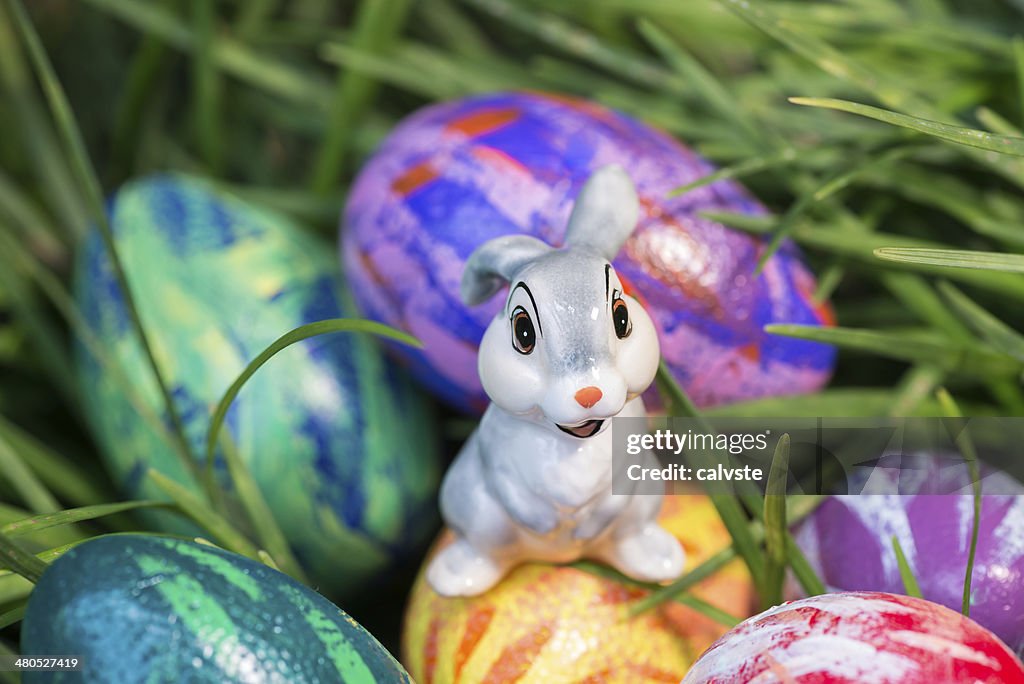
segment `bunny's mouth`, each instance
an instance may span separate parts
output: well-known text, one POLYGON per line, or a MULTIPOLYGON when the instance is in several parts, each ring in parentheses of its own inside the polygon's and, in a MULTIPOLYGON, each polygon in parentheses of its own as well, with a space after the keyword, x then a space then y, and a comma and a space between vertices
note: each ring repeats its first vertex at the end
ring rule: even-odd
POLYGON ((601 429, 605 421, 603 420, 589 420, 574 426, 566 426, 555 423, 560 430, 577 438, 588 438, 597 434, 601 429))

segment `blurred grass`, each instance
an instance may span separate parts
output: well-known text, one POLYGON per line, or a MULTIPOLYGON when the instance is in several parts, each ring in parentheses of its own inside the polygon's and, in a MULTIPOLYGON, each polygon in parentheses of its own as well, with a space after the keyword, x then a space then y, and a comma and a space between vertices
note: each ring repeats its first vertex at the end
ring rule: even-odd
MULTIPOLYGON (((132 398, 132 383, 119 375, 68 294, 74 253, 90 221, 103 223, 99 202, 127 178, 157 170, 180 170, 207 177, 247 199, 293 215, 315 231, 333 236, 348 185, 362 162, 401 117, 431 101, 491 90, 531 88, 581 95, 614 106, 669 131, 719 165, 722 171, 676 192, 730 177, 740 179, 770 208, 769 216, 713 215, 735 228, 764 236, 771 252, 786 236, 801 245, 820 279, 817 298, 832 300, 841 327, 827 332, 780 325, 771 332, 826 340, 841 349, 832 385, 815 397, 774 398, 706 411, 714 415, 947 415, 951 399, 935 390, 945 385, 966 414, 1024 415, 1021 374, 1024 363, 1024 159, 1020 128, 1024 121, 1024 7, 998 0, 839 0, 823 3, 765 0, 365 0, 355 3, 212 0, 38 0, 24 5, 45 49, 32 52, 14 20, 21 4, 1 0, 0 10, 0 291, 0 525, 71 509, 97 512, 116 499, 83 423, 68 350, 73 331, 132 398), (850 110, 882 120, 792 104, 789 99, 850 110), (57 80, 44 81, 48 61, 57 80)), ((808 589, 817 581, 778 522, 794 520, 791 497, 785 509, 746 510, 736 501, 716 501, 737 543, 674 585, 638 602, 642 610, 684 591, 739 553, 759 572, 766 559, 774 576, 783 559, 808 589)), ((244 519, 168 486, 178 509, 199 518, 217 542, 297 572, 255 498, 244 519)), ((74 539, 140 526, 127 506, 118 515, 75 518, 75 524, 24 537, 28 553, 51 558, 74 539)), ((16 616, 27 588, 0 577, 0 612, 16 616)), ((141 417, 174 441, 174 432, 134 398, 141 417)), ((453 420, 450 432, 464 435, 470 426, 453 420)), ((393 648, 397 633, 377 634, 393 648)))

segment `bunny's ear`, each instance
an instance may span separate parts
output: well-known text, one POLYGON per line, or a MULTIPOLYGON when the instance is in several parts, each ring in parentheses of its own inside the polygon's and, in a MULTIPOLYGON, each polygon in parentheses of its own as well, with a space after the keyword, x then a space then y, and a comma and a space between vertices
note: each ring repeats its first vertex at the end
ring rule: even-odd
POLYGON ((577 198, 569 220, 565 243, 572 247, 588 247, 609 260, 614 258, 623 244, 636 227, 639 216, 639 202, 634 185, 622 167, 617 165, 609 165, 597 169, 584 184, 577 198))
POLYGON ((512 235, 495 238, 484 243, 473 252, 466 263, 461 283, 461 296, 464 302, 470 306, 481 303, 491 297, 507 283, 521 267, 540 256, 552 250, 550 246, 539 240, 525 235, 512 235))

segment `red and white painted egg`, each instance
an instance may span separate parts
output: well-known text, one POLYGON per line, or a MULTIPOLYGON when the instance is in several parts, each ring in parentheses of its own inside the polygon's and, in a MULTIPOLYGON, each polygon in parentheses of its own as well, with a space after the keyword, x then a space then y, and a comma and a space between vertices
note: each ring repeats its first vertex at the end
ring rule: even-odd
POLYGON ((851 592, 811 597, 777 606, 745 621, 716 641, 695 663, 682 684, 929 684, 1024 683, 1024 666, 994 634, 958 612, 923 599, 878 592, 851 592))

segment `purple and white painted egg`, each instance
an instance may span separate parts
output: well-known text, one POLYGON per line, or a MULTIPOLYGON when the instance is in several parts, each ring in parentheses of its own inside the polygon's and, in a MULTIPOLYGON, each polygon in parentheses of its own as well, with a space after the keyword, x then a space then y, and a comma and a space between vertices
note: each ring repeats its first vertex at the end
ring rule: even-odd
POLYGON ((415 113, 397 127, 363 169, 352 188, 344 214, 342 248, 345 270, 358 304, 367 316, 409 331, 425 343, 423 350, 395 349, 423 384, 455 406, 478 413, 487 405, 477 373, 477 345, 502 300, 498 296, 482 307, 465 307, 458 294, 465 259, 483 242, 505 234, 528 234, 560 246, 573 202, 583 182, 600 166, 615 163, 624 167, 638 188, 642 207, 640 225, 614 262, 618 274, 649 310, 658 330, 662 353, 672 372, 699 406, 815 390, 827 381, 835 358, 831 346, 769 335, 762 328, 770 323, 832 324, 831 308, 814 300, 815 281, 794 245, 787 241, 756 278, 753 270, 767 241, 732 230, 699 215, 703 211, 727 211, 758 215, 765 211, 739 184, 722 180, 673 198, 670 191, 711 173, 714 167, 667 134, 592 102, 560 96, 527 92, 489 94, 438 104, 415 113))
MULTIPOLYGON (((974 517, 970 483, 963 469, 952 468, 942 457, 916 455, 914 469, 904 469, 898 489, 879 488, 899 493, 846 495, 830 497, 797 529, 796 541, 831 591, 880 591, 902 593, 904 588, 891 540, 895 535, 921 588, 923 597, 956 610, 960 610, 974 517), (913 472, 910 482, 904 475, 913 472)), ((972 577, 970 616, 1016 650, 1024 649, 1024 495, 1024 488, 1004 474, 995 470, 982 479, 982 491, 1001 492, 983 495, 978 541, 972 577)), ((881 476, 896 479, 899 471, 891 470, 881 476)))

